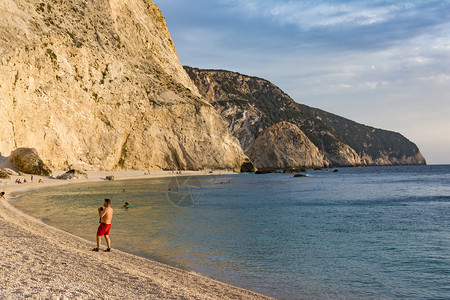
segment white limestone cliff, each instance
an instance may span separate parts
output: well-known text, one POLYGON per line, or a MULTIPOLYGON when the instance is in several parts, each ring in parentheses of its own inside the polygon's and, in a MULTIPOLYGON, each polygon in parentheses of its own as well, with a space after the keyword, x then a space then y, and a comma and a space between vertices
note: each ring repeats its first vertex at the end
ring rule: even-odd
POLYGON ((61 169, 74 164, 80 164, 96 169, 201 169, 210 168, 229 169, 238 167, 245 157, 237 139, 229 134, 226 123, 210 104, 204 100, 181 65, 163 16, 156 5, 147 0, 58 1, 46 0, 0 0, 0 138, 0 155, 5 156, 18 147, 29 147, 36 148, 43 160, 52 168, 61 169))

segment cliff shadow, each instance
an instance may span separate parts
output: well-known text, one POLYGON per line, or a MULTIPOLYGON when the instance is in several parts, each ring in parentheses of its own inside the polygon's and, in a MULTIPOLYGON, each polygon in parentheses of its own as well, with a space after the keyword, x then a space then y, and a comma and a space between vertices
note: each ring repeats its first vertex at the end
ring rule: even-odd
POLYGON ((9 160, 9 157, 5 156, 4 157, 0 151, 0 168, 7 168, 15 170, 15 169, 11 164, 9 160))

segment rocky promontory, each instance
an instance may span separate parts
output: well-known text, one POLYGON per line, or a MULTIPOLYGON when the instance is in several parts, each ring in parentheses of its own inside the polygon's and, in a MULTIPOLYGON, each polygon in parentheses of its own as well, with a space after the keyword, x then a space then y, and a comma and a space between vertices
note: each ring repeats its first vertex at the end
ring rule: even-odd
MULTIPOLYGON (((285 161, 290 161, 291 167, 300 166, 304 161, 298 156, 299 152, 291 151, 292 147, 295 143, 291 140, 287 148, 274 150, 273 146, 275 137, 272 126, 282 122, 288 122, 298 127, 318 150, 323 158, 322 165, 345 166, 378 165, 396 165, 425 164, 425 160, 416 145, 398 133, 366 126, 321 110, 297 103, 275 85, 264 79, 243 75, 235 72, 220 70, 204 70, 188 67, 184 67, 202 94, 220 113, 228 122, 228 128, 233 135, 238 138, 245 153, 260 167, 269 167, 273 163, 279 163, 278 157, 283 153, 285 161), (275 160, 270 161, 269 156, 275 160), (265 132, 270 128, 270 133, 265 132)), ((315 152, 308 155, 319 158, 315 152)))
POLYGON ((281 122, 269 127, 260 134, 247 152, 249 157, 257 168, 284 169, 300 167, 306 167, 310 168, 328 166, 324 159, 324 156, 302 131, 294 124, 286 122, 281 122))

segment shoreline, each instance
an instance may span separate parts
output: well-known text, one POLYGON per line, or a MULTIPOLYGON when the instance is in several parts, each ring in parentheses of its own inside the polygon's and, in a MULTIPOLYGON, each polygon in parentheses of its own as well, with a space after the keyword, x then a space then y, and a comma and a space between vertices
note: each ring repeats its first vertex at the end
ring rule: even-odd
MULTIPOLYGON (((7 200, 1 199, 0 208, 0 261, 1 279, 0 292, 5 298, 20 299, 24 298, 89 299, 95 298, 108 299, 254 299, 272 299, 266 296, 177 268, 115 249, 111 253, 91 252, 96 242, 91 242, 54 227, 48 225, 22 212, 9 203, 8 199, 19 191, 69 184, 100 181, 107 176, 114 175, 116 180, 155 178, 178 176, 223 175, 233 173, 225 171, 216 171, 212 173, 205 171, 185 171, 181 174, 174 174, 170 171, 156 171, 145 174, 149 171, 88 171, 88 179, 56 180, 41 176, 34 176, 34 183, 15 184, 13 180, 31 176, 11 176, 10 184, 4 185, 1 181, 0 191, 5 191, 7 200), (40 177, 45 183, 37 183, 40 177)), ((65 172, 55 172, 56 176, 65 172)))

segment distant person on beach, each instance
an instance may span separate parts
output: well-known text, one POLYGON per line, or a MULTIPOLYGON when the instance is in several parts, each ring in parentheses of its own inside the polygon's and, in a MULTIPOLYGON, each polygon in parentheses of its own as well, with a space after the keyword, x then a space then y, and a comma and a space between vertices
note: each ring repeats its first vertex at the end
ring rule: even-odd
POLYGON ((42 179, 39 179, 38 183, 43 183, 42 179))
POLYGON ((104 251, 106 252, 110 252, 111 250, 109 234, 111 226, 111 224, 113 213, 113 209, 110 207, 111 201, 110 199, 105 199, 104 202, 104 209, 103 207, 99 207, 98 209, 98 213, 100 218, 100 225, 99 225, 96 237, 97 247, 92 250, 98 252, 100 248, 101 242, 101 236, 105 236, 106 243, 108 248, 104 251))
POLYGON ((129 203, 127 202, 125 202, 123 206, 124 208, 128 208, 129 207, 129 203))
POLYGON ((0 195, 0 200, 2 198, 6 200, 5 196, 4 198, 5 192, 1 192, 0 195))

